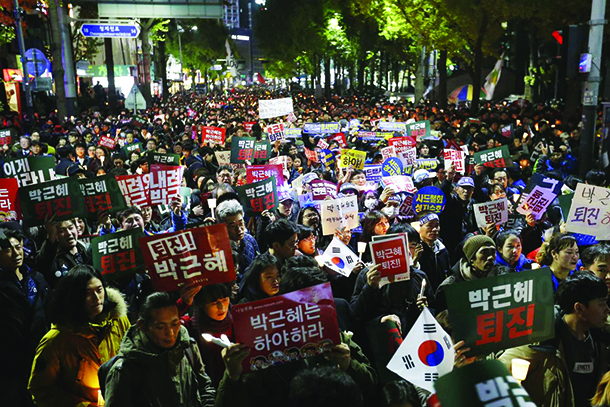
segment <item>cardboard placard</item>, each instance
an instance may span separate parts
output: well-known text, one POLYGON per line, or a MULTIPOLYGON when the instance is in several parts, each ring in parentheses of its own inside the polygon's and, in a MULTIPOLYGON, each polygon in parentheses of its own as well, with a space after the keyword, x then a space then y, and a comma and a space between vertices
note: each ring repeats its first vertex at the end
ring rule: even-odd
POLYGON ((598 240, 610 240, 610 189, 587 184, 578 183, 573 196, 566 223, 566 230, 570 232, 586 234, 595 236, 598 240))
POLYGON ((93 260, 93 266, 97 270, 106 278, 128 278, 136 272, 145 270, 144 259, 137 240, 146 235, 140 228, 132 228, 101 236, 97 236, 91 239, 91 245, 93 260))
POLYGON ((180 195, 180 190, 184 168, 183 166, 152 165, 149 175, 149 189, 150 205, 152 206, 160 204, 170 204, 174 198, 180 195))
POLYGON ((278 204, 276 182, 275 177, 272 177, 265 180, 243 186, 237 187, 236 190, 246 213, 249 214, 259 214, 266 210, 273 211, 277 208, 278 204))
POLYGON ((19 195, 24 225, 29 226, 33 226, 44 225, 46 219, 54 215, 54 220, 57 221, 72 219, 76 217, 83 218, 87 217, 84 200, 80 190, 79 184, 77 178, 64 178, 19 188, 19 195))
POLYGON ((21 219, 21 209, 18 191, 18 183, 16 179, 12 178, 8 179, 0 179, 0 222, 5 222, 19 220, 21 219))
POLYGON ((115 149, 116 141, 114 138, 104 135, 100 137, 98 144, 99 146, 103 146, 111 150, 115 149))
POLYGON ((504 168, 512 165, 511 157, 508 146, 502 146, 502 147, 486 150, 474 153, 474 160, 476 164, 481 164, 486 167, 497 168, 504 168))
MULTIPOLYGON (((55 161, 54 157, 47 156, 41 157, 36 157, 14 158, 6 158, 3 162, 3 178, 13 178, 17 179, 20 188, 25 186, 34 185, 45 182, 51 181, 55 179, 55 161)), ((68 174, 59 174, 63 176, 68 174)))
POLYGON ((288 97, 289 98, 283 98, 267 100, 262 99, 258 101, 259 105, 259 118, 262 119, 275 118, 273 117, 283 116, 293 112, 293 103, 292 98, 288 97))
POLYGON ((150 206, 149 184, 150 174, 135 174, 137 175, 116 176, 117 183, 124 198, 127 206, 135 206, 139 207, 146 206, 150 206))
POLYGON ((254 148, 256 138, 250 137, 233 137, 231 141, 231 163, 241 164, 245 164, 246 161, 253 162, 254 148))
POLYGON ((123 210, 127 208, 126 201, 123 195, 115 177, 111 175, 106 175, 93 178, 78 179, 81 192, 84 198, 85 206, 88 215, 87 219, 96 220, 100 212, 115 212, 123 210))
POLYGON ((478 227, 483 228, 487 227, 489 225, 500 225, 506 223, 508 220, 508 200, 505 198, 501 198, 503 199, 478 204, 474 204, 474 210, 476 222, 478 227))
POLYGON ((366 152, 362 151, 355 150, 349 149, 342 149, 339 164, 339 168, 347 168, 351 167, 355 169, 363 170, 366 159, 366 152))
POLYGON ((405 135, 409 137, 413 137, 417 140, 431 136, 430 126, 430 122, 427 120, 423 120, 425 121, 420 121, 408 124, 407 124, 406 128, 405 135))
POLYGON ((224 128, 209 126, 204 126, 202 136, 202 144, 207 144, 212 143, 213 145, 217 145, 224 146, 225 142, 226 133, 226 129, 224 128))
POLYGON ((348 230, 351 230, 359 226, 357 197, 355 195, 331 200, 320 201, 321 209, 321 218, 323 235, 331 235, 335 233, 335 231, 344 228, 348 230))
POLYGON ((400 236, 380 241, 372 241, 369 245, 371 253, 371 257, 375 265, 382 265, 379 269, 382 277, 389 277, 394 275, 407 273, 409 271, 408 256, 408 244, 405 244, 406 239, 400 236))

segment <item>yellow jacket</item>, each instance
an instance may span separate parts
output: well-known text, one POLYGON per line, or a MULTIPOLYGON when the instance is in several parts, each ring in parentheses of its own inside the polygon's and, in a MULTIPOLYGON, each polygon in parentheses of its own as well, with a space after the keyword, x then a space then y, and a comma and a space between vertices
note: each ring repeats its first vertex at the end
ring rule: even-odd
POLYGON ((50 331, 44 336, 37 348, 28 387, 38 407, 84 407, 97 403, 99 386, 97 373, 99 366, 119 352, 121 341, 130 324, 126 314, 127 306, 119 291, 107 287, 108 300, 118 305, 103 317, 100 324, 90 324, 84 327, 52 326, 50 331))

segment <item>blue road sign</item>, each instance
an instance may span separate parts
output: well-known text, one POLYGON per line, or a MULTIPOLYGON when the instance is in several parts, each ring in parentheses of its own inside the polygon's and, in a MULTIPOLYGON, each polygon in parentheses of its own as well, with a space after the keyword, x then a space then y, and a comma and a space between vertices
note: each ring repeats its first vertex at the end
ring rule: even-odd
POLYGON ((81 27, 81 34, 86 37, 109 38, 136 38, 139 36, 140 30, 137 25, 115 24, 83 24, 81 27))

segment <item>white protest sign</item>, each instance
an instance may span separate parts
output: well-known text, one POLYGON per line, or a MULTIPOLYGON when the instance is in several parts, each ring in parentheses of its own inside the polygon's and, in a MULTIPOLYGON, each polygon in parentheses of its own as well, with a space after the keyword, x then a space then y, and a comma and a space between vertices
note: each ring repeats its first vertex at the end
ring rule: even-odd
POLYGON ((292 98, 280 98, 282 99, 259 100, 259 119, 265 119, 272 118, 280 116, 288 115, 289 113, 293 113, 293 103, 292 98))
POLYGON ((443 151, 444 157, 444 164, 445 168, 449 168, 453 162, 456 172, 461 174, 465 174, 465 159, 464 152, 460 150, 446 149, 443 151))
POLYGON ((524 215, 533 214, 536 220, 540 219, 548 207, 556 197, 556 194, 552 192, 552 190, 536 185, 529 194, 523 196, 516 211, 524 215))
POLYGON ((508 202, 506 198, 501 198, 503 199, 478 204, 474 204, 475 219, 479 228, 484 228, 491 224, 498 225, 506 223, 508 220, 508 202))
POLYGON ((357 199, 357 195, 355 195, 345 197, 331 200, 320 201, 321 208, 322 226, 323 235, 331 235, 335 233, 335 230, 344 228, 350 230, 358 227, 359 223, 357 199))
POLYGON ((566 231, 594 236, 599 240, 610 240, 610 189, 586 184, 578 182, 574 195, 566 222, 566 231))

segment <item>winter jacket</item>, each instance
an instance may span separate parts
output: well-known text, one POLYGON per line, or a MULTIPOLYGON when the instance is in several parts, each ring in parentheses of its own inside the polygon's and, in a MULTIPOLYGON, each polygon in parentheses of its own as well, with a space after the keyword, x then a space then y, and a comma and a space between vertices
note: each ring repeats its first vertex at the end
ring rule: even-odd
POLYGON ((52 325, 51 329, 43 338, 37 348, 28 387, 38 407, 85 407, 97 403, 99 386, 97 373, 99 366, 107 361, 119 352, 121 342, 130 325, 126 315, 126 305, 119 291, 107 287, 106 291, 109 302, 114 303, 115 307, 108 311, 103 311, 99 318, 100 323, 90 323, 85 326, 60 326, 52 325))
MULTIPOLYGON (((310 368, 320 365, 332 365, 322 354, 307 358, 241 375, 237 381, 233 381, 225 374, 220 384, 216 401, 216 407, 232 407, 241 406, 256 407, 260 406, 269 407, 286 407, 287 403, 291 381, 296 374, 303 369, 310 368)), ((358 345, 342 333, 341 341, 349 346, 351 354, 351 363, 346 372, 352 377, 361 390, 364 396, 370 395, 377 383, 377 375, 371 364, 358 345)))
POLYGON ((504 266, 509 268, 516 272, 520 272, 524 270, 531 270, 533 261, 526 258, 522 253, 517 262, 514 266, 509 265, 502 257, 497 251, 496 256, 496 260, 495 264, 504 266))
POLYGON ((59 246, 58 242, 53 243, 48 240, 45 240, 36 258, 36 268, 41 272, 52 287, 56 286, 62 276, 66 274, 72 268, 80 264, 93 265, 91 250, 86 249, 82 243, 78 242, 77 245, 78 257, 66 251, 59 246))
POLYGON ((450 255, 443 243, 439 239, 434 242, 433 248, 422 242, 423 250, 419 260, 419 269, 425 273, 431 286, 432 292, 434 293, 438 287, 451 272, 450 255))
MULTIPOLYGON (((477 226, 474 218, 473 205, 474 201, 472 199, 467 203, 461 200, 456 194, 452 192, 452 184, 450 180, 445 180, 442 185, 442 190, 446 197, 446 204, 443 212, 439 215, 440 225, 441 225, 440 236, 450 255, 454 255, 455 250, 466 235, 467 233, 477 231, 477 226)), ((457 258, 453 258, 452 261, 457 261, 457 258)))
POLYGON ((175 407, 193 407, 214 406, 215 392, 205 371, 197 345, 189 336, 186 328, 181 326, 175 346, 170 349, 162 349, 153 344, 147 336, 136 326, 132 326, 121 345, 120 356, 109 372, 106 383, 106 407, 175 407))

